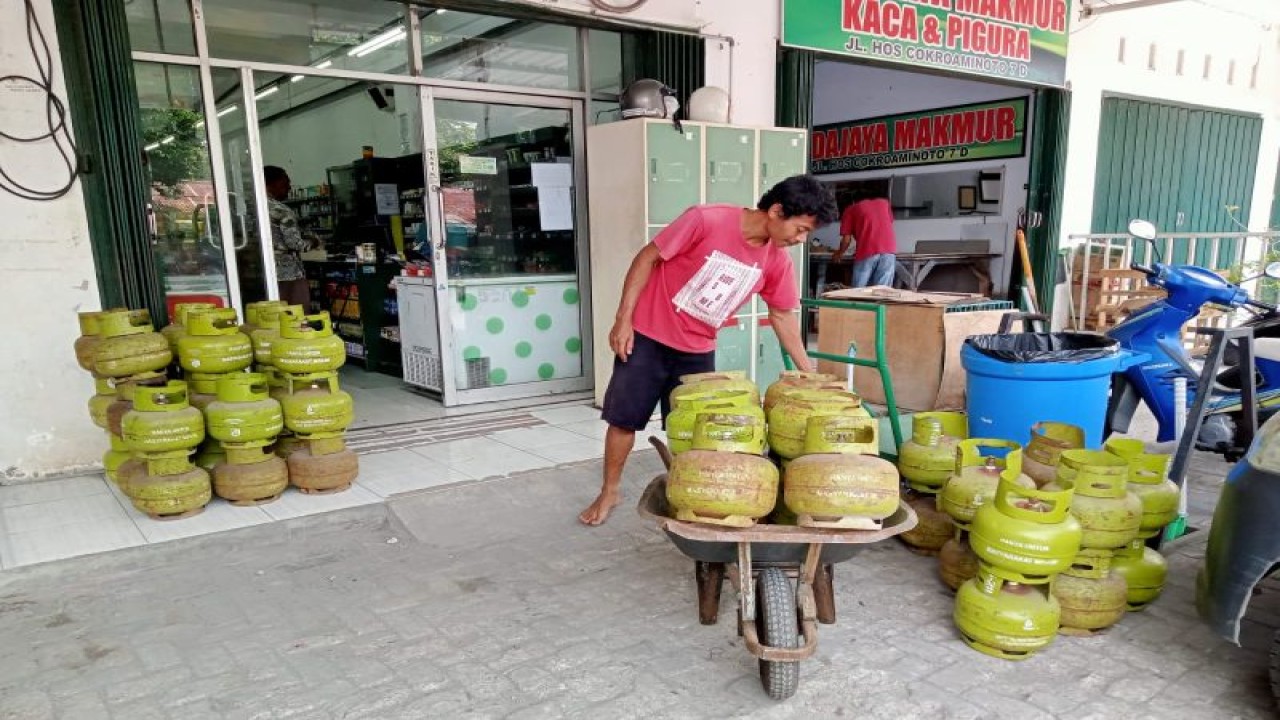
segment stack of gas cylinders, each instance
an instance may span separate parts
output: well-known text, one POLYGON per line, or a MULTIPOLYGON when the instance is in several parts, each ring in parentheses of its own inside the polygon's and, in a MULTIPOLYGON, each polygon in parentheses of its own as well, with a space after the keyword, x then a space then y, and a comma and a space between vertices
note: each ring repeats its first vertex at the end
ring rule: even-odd
MULTIPOLYGON (((940 577, 957 593, 954 620, 965 642, 982 652, 1009 660, 1023 659, 1048 646, 1058 634, 1090 635, 1116 624, 1127 611, 1140 611, 1160 594, 1165 578, 1165 560, 1144 544, 1177 515, 1178 488, 1165 477, 1169 456, 1147 452, 1142 441, 1118 438, 1108 442, 1104 450, 1085 450, 1083 430, 1067 423, 1041 422, 1032 427, 1027 448, 1008 440, 966 439, 958 429, 947 441, 955 447, 953 467, 935 496, 937 510, 948 516, 956 531, 938 550, 940 577)), ((909 484, 934 486, 936 474, 922 480, 921 469, 941 464, 938 417, 924 413, 916 416, 912 441, 901 447, 900 466, 909 484)))
POLYGON ((837 529, 876 529, 898 509, 898 473, 892 464, 878 457, 877 426, 856 394, 847 392, 835 376, 787 371, 762 397, 756 385, 739 373, 724 372, 686 376, 671 395, 666 428, 673 458, 667 484, 667 501, 677 519, 733 527, 750 527, 760 522, 837 529))
POLYGON ((236 311, 205 303, 177 303, 174 322, 157 334, 146 311, 112 310, 80 314, 81 336, 75 343, 79 364, 94 374, 96 393, 89 403, 91 418, 109 433, 111 448, 103 458, 106 471, 139 510, 155 518, 185 517, 200 511, 215 494, 235 504, 258 504, 275 500, 291 483, 306 492, 336 491, 348 488, 358 471, 354 453, 346 448, 342 437, 354 414, 351 397, 337 388, 337 371, 345 359, 343 343, 332 334, 327 314, 304 317, 300 307, 273 301, 249 304, 246 325, 239 326, 236 311))

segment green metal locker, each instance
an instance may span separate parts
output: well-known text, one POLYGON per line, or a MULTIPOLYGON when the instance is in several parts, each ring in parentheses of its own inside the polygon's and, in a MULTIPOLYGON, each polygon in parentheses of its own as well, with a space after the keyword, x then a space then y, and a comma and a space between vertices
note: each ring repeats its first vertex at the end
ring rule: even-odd
POLYGON ((753 169, 756 147, 756 131, 748 128, 720 127, 711 126, 706 129, 705 199, 707 203, 723 203, 754 208, 757 198, 753 169))
POLYGON ((779 378, 781 373, 784 369, 780 344, 772 326, 761 322, 757 327, 758 332, 757 351, 757 363, 756 382, 762 392, 779 378))
POLYGON ((702 184, 701 159, 702 127, 690 124, 685 125, 683 132, 677 132, 670 123, 646 123, 646 174, 648 190, 648 221, 652 226, 670 223, 686 209, 700 202, 702 184))
POLYGON ((725 326, 718 331, 715 354, 715 366, 717 370, 731 370, 748 371, 753 347, 750 330, 749 319, 740 319, 737 323, 725 326))
POLYGON ((805 131, 790 129, 765 129, 760 131, 760 162, 757 198, 778 182, 792 175, 803 174, 806 170, 806 161, 807 143, 805 131))

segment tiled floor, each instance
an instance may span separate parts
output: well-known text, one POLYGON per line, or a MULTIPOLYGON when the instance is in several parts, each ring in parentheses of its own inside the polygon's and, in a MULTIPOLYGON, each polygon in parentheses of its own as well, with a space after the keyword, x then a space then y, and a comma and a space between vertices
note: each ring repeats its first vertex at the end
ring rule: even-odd
MULTIPOLYGON (((546 424, 495 431, 479 436, 360 454, 360 477, 349 491, 331 495, 305 495, 290 489, 278 501, 255 507, 237 507, 215 498, 200 515, 176 520, 156 521, 137 511, 115 485, 100 476, 67 478, 0 488, 0 568, 10 568, 93 553, 196 536, 384 501, 393 495, 600 458, 605 428, 598 410, 584 403, 557 405, 523 412, 546 424)), ((357 409, 366 408, 364 417, 395 422, 418 422, 446 416, 439 404, 417 397, 370 374, 357 373, 343 385, 357 396, 357 409), (371 400, 370 392, 410 395, 400 403, 409 409, 387 409, 371 400)), ((636 451, 649 449, 648 432, 637 436, 636 451)))

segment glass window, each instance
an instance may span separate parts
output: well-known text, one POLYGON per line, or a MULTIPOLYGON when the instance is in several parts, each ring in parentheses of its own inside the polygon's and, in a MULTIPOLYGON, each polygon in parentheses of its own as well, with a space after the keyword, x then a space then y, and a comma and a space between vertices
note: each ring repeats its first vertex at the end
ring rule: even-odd
POLYGON ((136 0, 124 3, 129 32, 131 50, 186 55, 196 55, 191 13, 187 0, 136 0))
POLYGON ((581 89, 578 34, 574 27, 440 9, 422 11, 421 22, 425 76, 438 79, 577 91, 581 89))
POLYGON ((403 5, 389 2, 352 2, 348 0, 205 0, 204 11, 210 55, 214 57, 296 65, 387 73, 405 73, 407 69, 408 46, 403 5))
POLYGON ((588 31, 588 53, 590 65, 590 89, 591 96, 589 121, 593 124, 620 120, 620 108, 617 99, 623 88, 622 53, 622 37, 620 33, 593 29, 588 31))
POLYGON ((166 296, 215 296, 225 305, 230 305, 220 233, 217 224, 217 205, 208 149, 204 114, 200 98, 197 68, 149 63, 135 63, 135 74, 140 106, 141 146, 150 189, 154 251, 166 296))

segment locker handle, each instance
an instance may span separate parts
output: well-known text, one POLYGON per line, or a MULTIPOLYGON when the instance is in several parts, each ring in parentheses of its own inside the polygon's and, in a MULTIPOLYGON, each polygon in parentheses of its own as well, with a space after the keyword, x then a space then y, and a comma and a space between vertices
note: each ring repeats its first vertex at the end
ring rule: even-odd
POLYGON ((657 158, 650 158, 649 161, 651 178, 655 181, 657 180, 658 170, 657 158))
POLYGON ((708 178, 711 183, 716 181, 716 161, 708 161, 708 178))

